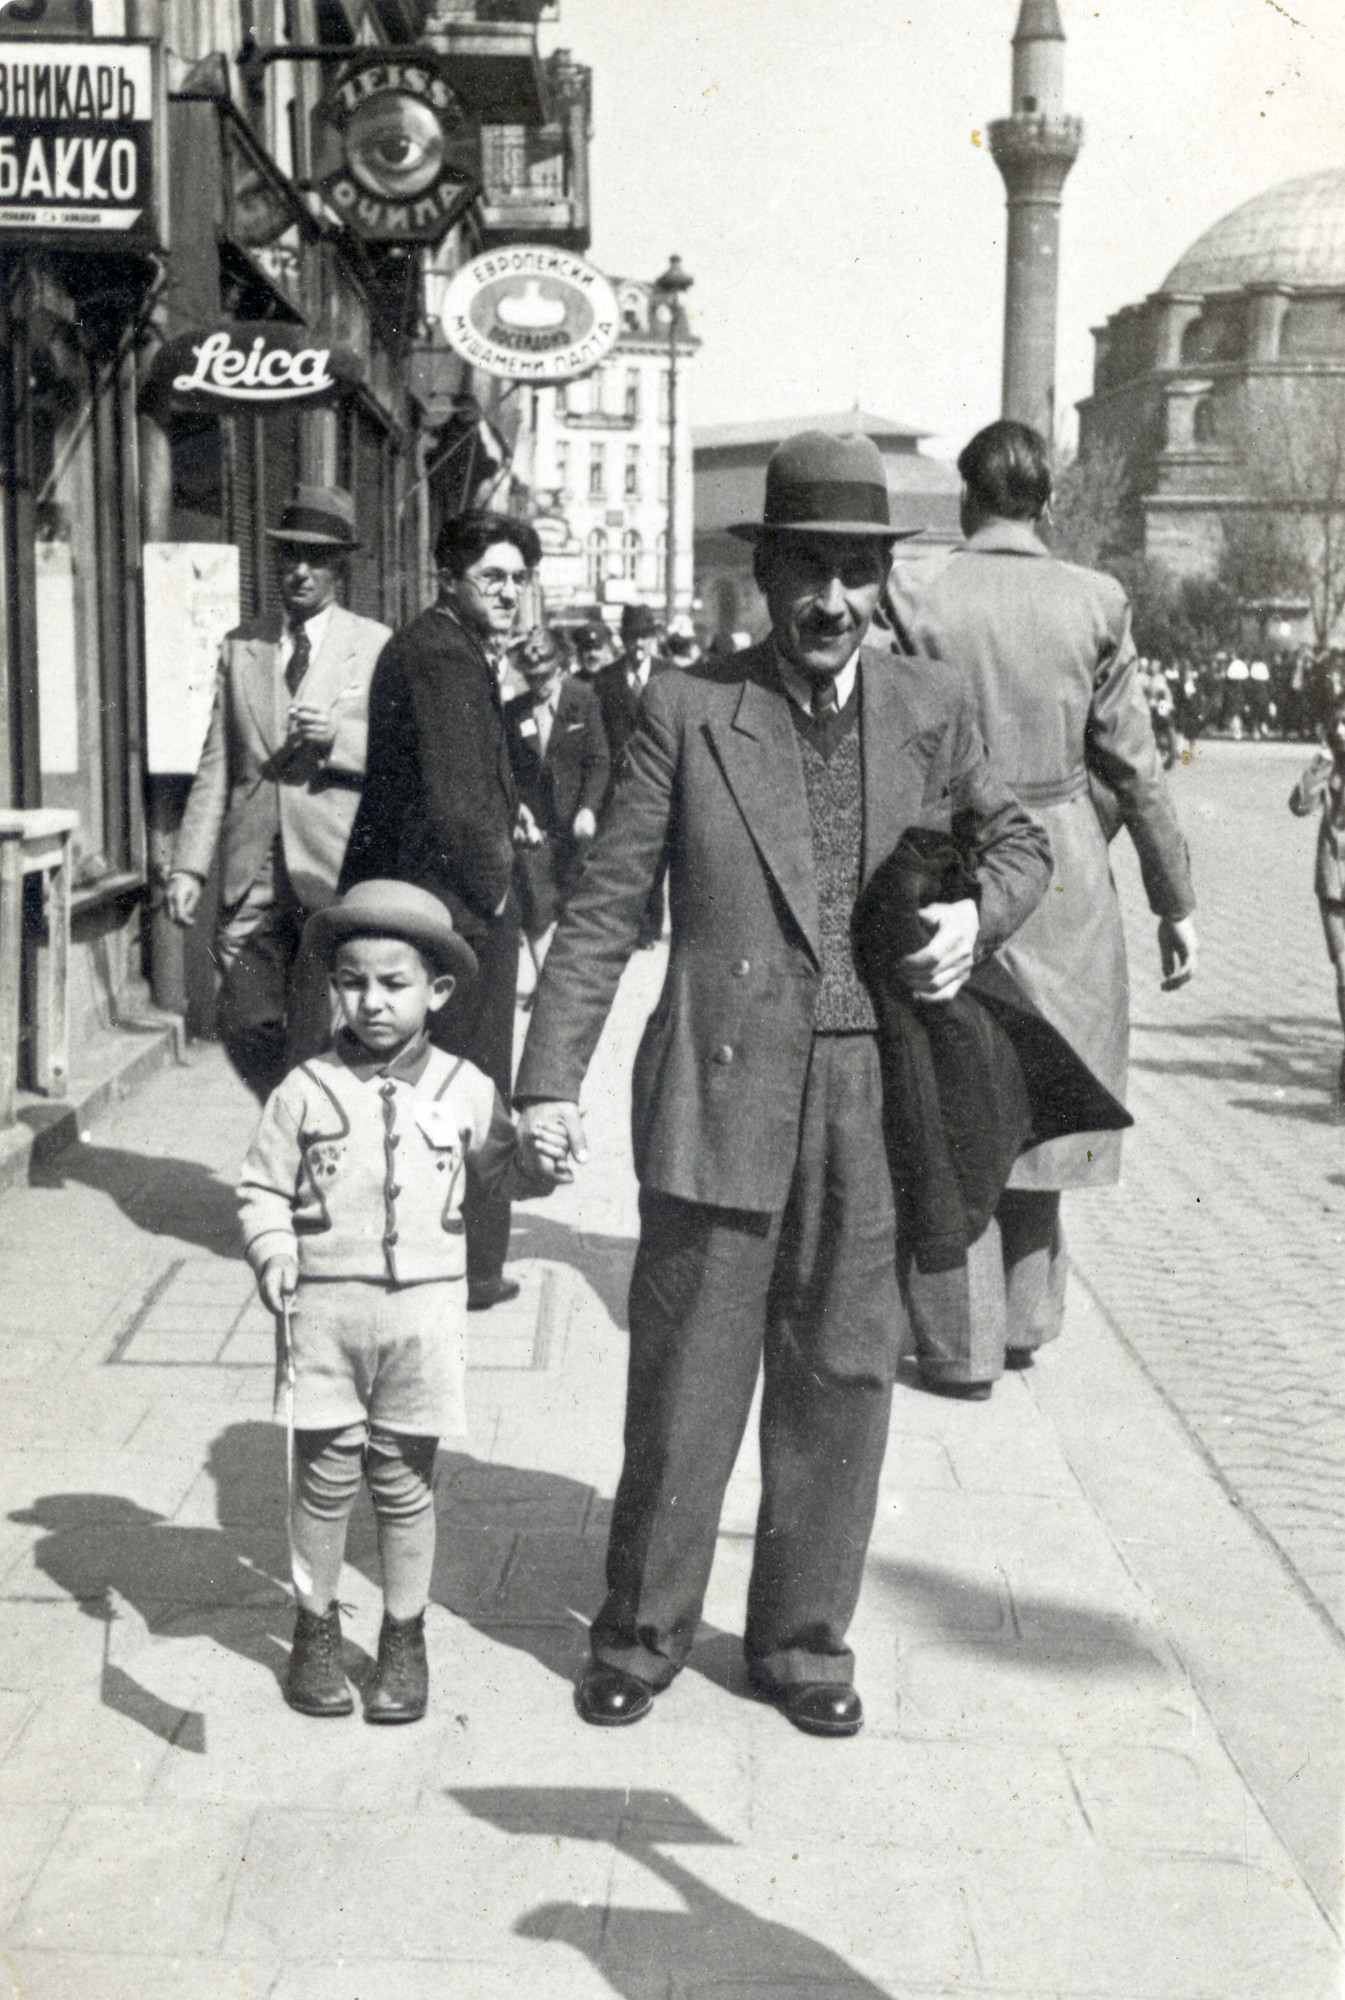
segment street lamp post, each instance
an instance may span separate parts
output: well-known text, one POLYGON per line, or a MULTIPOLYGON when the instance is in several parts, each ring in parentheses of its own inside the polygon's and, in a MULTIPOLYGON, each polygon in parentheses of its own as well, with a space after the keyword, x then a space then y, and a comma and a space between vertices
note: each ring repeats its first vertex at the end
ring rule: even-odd
POLYGON ((681 299, 695 281, 683 268, 680 256, 673 255, 666 271, 656 280, 653 288, 664 301, 668 319, 669 388, 668 414, 669 438, 666 503, 667 509, 665 599, 665 617, 670 622, 676 613, 676 569, 677 547, 676 521, 677 481, 677 340, 682 311, 681 299))

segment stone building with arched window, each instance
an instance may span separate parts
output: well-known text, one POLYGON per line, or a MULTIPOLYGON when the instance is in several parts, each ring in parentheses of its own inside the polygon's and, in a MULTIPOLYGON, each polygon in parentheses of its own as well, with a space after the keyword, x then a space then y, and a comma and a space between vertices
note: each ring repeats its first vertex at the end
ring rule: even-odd
POLYGON ((1115 495, 1115 552, 1141 555, 1179 576, 1215 570, 1233 538, 1253 527, 1263 536, 1345 498, 1345 449, 1336 450, 1337 422, 1345 446, 1345 166, 1280 183, 1238 207, 1198 238, 1148 299, 1122 308, 1097 329, 1093 393, 1080 404, 1080 460, 1115 495))

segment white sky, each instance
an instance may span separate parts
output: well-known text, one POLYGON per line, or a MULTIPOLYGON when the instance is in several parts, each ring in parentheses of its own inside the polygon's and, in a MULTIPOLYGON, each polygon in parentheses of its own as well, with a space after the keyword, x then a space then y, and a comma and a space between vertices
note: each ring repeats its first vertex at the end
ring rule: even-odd
MULTIPOLYGON (((594 260, 613 273, 656 277, 676 250, 697 282, 687 304, 704 347, 691 374, 692 422, 715 423, 863 406, 934 432, 927 449, 948 454, 998 411, 1004 244, 1003 186, 987 149, 971 136, 1009 108, 1011 43, 1017 0, 565 0, 548 40, 594 68, 594 260)), ((1345 162, 1345 3, 1326 0, 1060 0, 1066 31, 1066 106, 1085 120, 1085 145, 1064 192, 1057 404, 1067 411, 1091 386, 1092 325, 1157 288, 1183 248, 1223 213, 1277 180, 1345 162)))

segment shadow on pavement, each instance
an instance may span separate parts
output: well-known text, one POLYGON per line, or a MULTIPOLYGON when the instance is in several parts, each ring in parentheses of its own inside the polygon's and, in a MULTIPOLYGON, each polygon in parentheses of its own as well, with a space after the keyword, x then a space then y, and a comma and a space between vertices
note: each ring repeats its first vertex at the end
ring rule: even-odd
POLYGON ((1112 1671, 1141 1671, 1161 1675, 1167 1671, 1155 1650, 1124 1615, 1091 1610, 1067 1599, 1013 1592, 1011 1611, 1002 1591, 991 1581, 980 1582, 933 1566, 870 1555, 866 1579, 884 1592, 893 1608, 900 1629, 915 1631, 941 1645, 961 1645, 996 1654, 1000 1662, 1029 1671, 1076 1673, 1084 1677, 1112 1671))
MULTIPOLYGON (((48 1493, 8 1518, 47 1530, 32 1550, 35 1567, 108 1629, 101 1679, 103 1703, 180 1749, 204 1750, 204 1718, 164 1702, 113 1657, 113 1630, 127 1605, 153 1638, 207 1637, 280 1679, 287 1662, 293 1619, 285 1515, 284 1433, 268 1423, 230 1425, 212 1444, 205 1467, 217 1485, 220 1527, 181 1526, 123 1496, 84 1492, 48 1493)), ((367 1657, 354 1647, 351 1656, 362 1663, 367 1657)))
MULTIPOLYGON (((1202 1059, 1199 1053, 1149 1058, 1132 1048, 1130 1068, 1156 1076, 1178 1076, 1281 1091, 1321 1088, 1333 1094, 1339 1063, 1340 1030, 1337 1023, 1324 1017, 1224 1015, 1188 1023, 1165 1024, 1160 1030, 1136 1030, 1136 1048, 1143 1049, 1142 1036, 1149 1031, 1183 1043, 1228 1042, 1242 1044, 1237 1052, 1202 1059)), ((1322 1104, 1287 1103, 1282 1097, 1229 1099, 1230 1105, 1301 1122, 1333 1122, 1334 1108, 1330 1094, 1322 1104)))
POLYGON ((683 1909, 611 1907, 559 1902, 542 1905, 517 1921, 516 1934, 534 1940, 567 1944, 584 1955, 621 2000, 664 2000, 674 1979, 679 1992, 708 1994, 745 1986, 754 1992, 825 1996, 848 2000, 883 2000, 882 1991, 826 1945, 787 1925, 757 1916, 709 1886, 661 1849, 676 1845, 729 1846, 734 1844, 672 1794, 623 1790, 519 1788, 454 1788, 448 1794, 468 1812, 509 1834, 551 1839, 598 1840, 637 1860, 684 1904, 683 1909))
POLYGON ((198 1161, 78 1143, 62 1151, 55 1159, 34 1165, 30 1178, 32 1186, 60 1190, 72 1182, 106 1193, 133 1225, 148 1235, 173 1238, 217 1254, 241 1258, 234 1189, 198 1161))
POLYGON ((635 1252, 635 1238, 585 1233, 522 1206, 514 1209, 510 1257, 536 1258, 570 1266, 579 1272, 600 1299, 605 1311, 619 1330, 628 1331, 627 1308, 630 1274, 635 1252))

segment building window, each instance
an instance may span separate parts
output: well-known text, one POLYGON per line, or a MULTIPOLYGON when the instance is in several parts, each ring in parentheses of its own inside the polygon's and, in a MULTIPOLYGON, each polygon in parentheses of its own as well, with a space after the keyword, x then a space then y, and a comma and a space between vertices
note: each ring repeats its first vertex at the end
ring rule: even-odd
POLYGON ((660 370, 659 383, 659 420, 667 425, 671 419, 671 391, 670 374, 667 368, 660 370))
POLYGON ((556 485, 561 493, 568 496, 571 490, 570 481, 570 448, 568 440, 558 440, 555 447, 556 485))
POLYGON ((666 530, 658 535, 656 546, 656 590, 661 595, 666 595, 668 574, 668 541, 666 530))
POLYGON ((636 368, 629 368, 625 375, 624 414, 626 419, 631 422, 638 422, 640 415, 640 371, 636 368))
POLYGON ((625 453, 624 494, 626 498, 635 499, 640 496, 640 450, 638 446, 628 446, 625 453))
POLYGON ((600 499, 605 497, 606 483, 605 445, 593 443, 590 447, 589 460, 589 475, 588 490, 590 499, 600 499))
POLYGON ((622 534, 622 577, 629 582, 637 582, 643 545, 640 535, 631 529, 622 534))
POLYGON ((587 537, 585 555, 586 586, 589 592, 600 598, 606 579, 607 536, 604 530, 594 529, 587 537))

